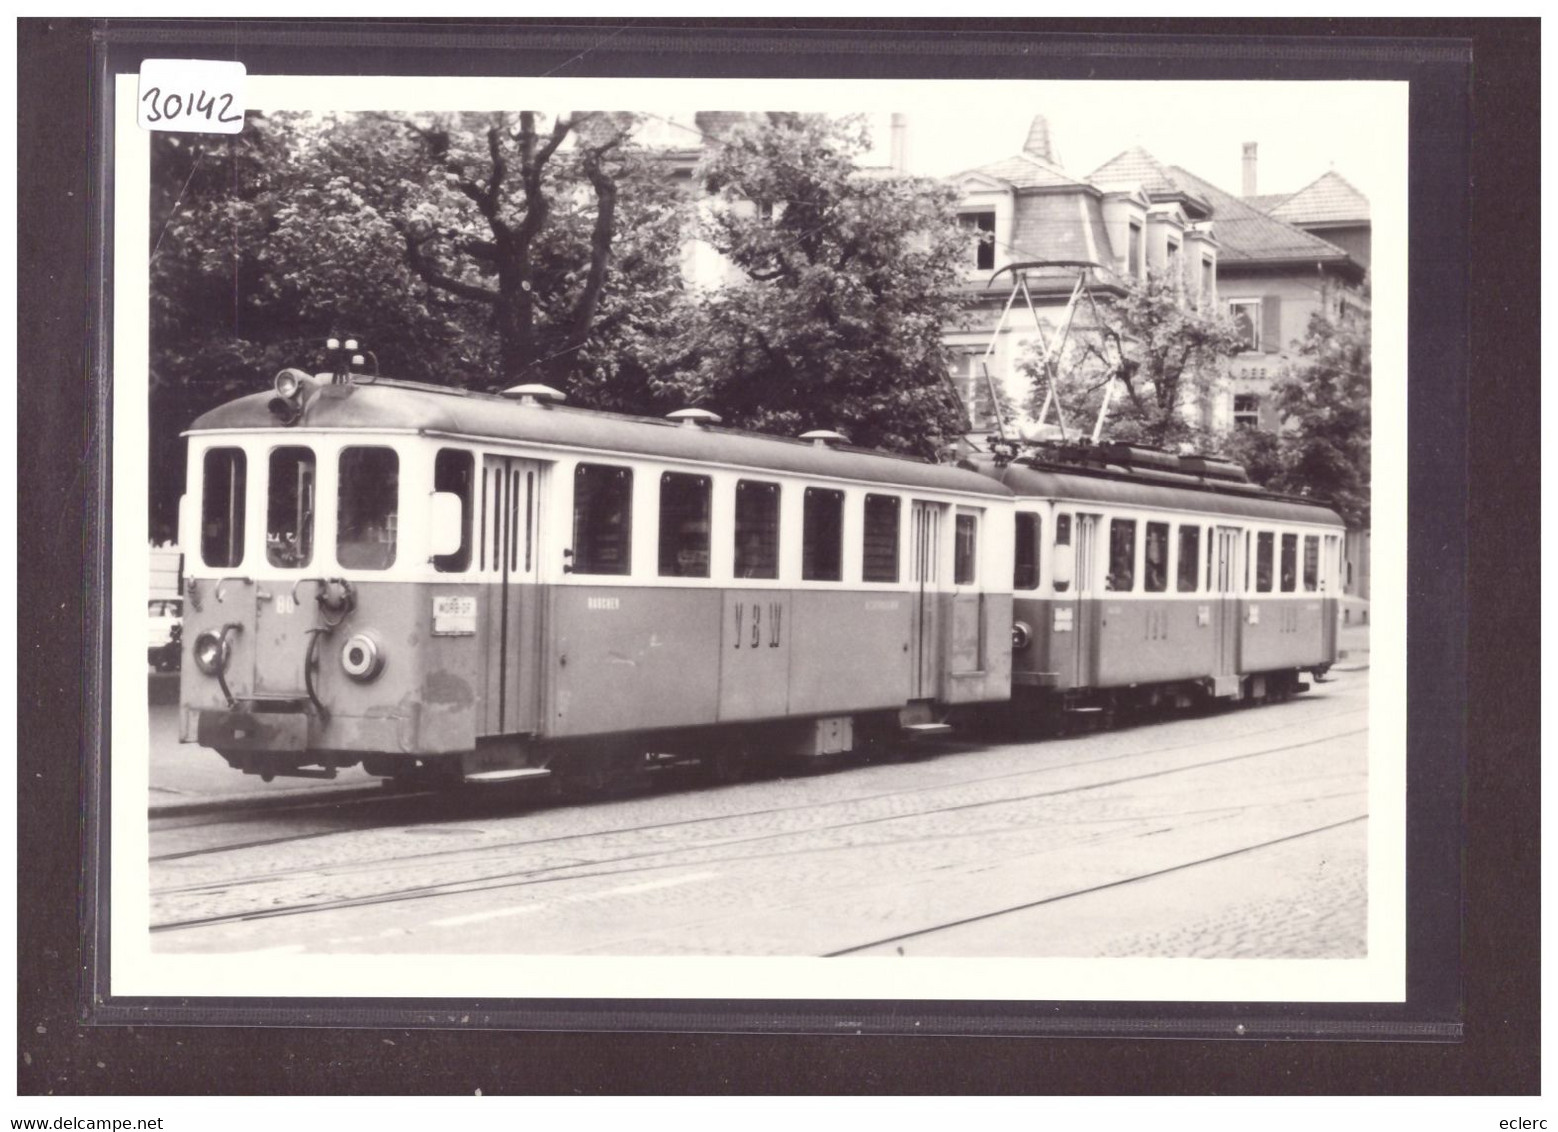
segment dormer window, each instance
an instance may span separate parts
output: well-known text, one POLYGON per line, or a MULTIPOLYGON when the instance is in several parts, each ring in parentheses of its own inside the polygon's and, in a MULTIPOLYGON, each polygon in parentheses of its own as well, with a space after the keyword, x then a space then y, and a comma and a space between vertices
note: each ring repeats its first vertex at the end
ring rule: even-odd
POLYGON ((992 211, 966 212, 959 215, 959 221, 962 227, 976 234, 972 254, 972 268, 981 271, 993 271, 995 267, 995 243, 996 213, 992 211))

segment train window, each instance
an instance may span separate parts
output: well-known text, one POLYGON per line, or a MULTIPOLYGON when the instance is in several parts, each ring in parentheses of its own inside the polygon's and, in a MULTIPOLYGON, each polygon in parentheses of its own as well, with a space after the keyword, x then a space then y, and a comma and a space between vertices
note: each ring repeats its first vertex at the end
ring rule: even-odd
POLYGON ((1177 591, 1182 592, 1195 592, 1198 588, 1199 551, 1201 530, 1199 526, 1184 524, 1179 527, 1179 553, 1177 577, 1177 591))
POLYGON ((1029 512, 1017 512, 1016 517, 1016 536, 1013 589, 1030 590, 1037 588, 1040 578, 1040 540, 1042 532, 1042 521, 1039 515, 1029 512))
POLYGON ((1297 587, 1297 534, 1284 534, 1281 536, 1280 587, 1282 592, 1294 592, 1297 587))
POLYGON ((780 487, 777 483, 741 480, 737 482, 735 508, 735 576, 742 578, 774 579, 778 577, 779 506, 780 487))
POLYGON ((468 451, 457 449, 440 449, 436 456, 434 470, 434 491, 454 493, 461 500, 461 544, 459 549, 449 554, 433 556, 432 561, 437 572, 463 572, 469 568, 472 555, 472 495, 474 476, 474 455, 468 451))
POLYGON ((1104 586, 1109 591, 1128 592, 1134 589, 1134 564, 1137 520, 1113 519, 1110 525, 1110 547, 1109 570, 1104 586))
POLYGON ((388 569, 395 562, 398 525, 398 455, 393 449, 378 447, 348 447, 341 451, 339 462, 337 560, 343 568, 378 570, 388 569))
POLYGON ((209 567, 235 567, 242 561, 244 554, 246 480, 246 455, 240 448, 211 448, 204 456, 201 534, 202 561, 209 567))
POLYGON ((976 583, 977 561, 977 516, 968 514, 958 514, 955 521, 954 564, 954 585, 972 585, 976 583))
POLYGON ((1168 567, 1169 523, 1147 522, 1146 530, 1144 580, 1144 588, 1146 592, 1165 592, 1168 587, 1168 567))
POLYGON ((315 456, 310 448, 290 446, 273 449, 269 464, 266 546, 269 565, 287 568, 305 567, 310 564, 312 553, 315 481, 315 456))
MULTIPOLYGON (((1062 513, 1056 515, 1055 524, 1055 547, 1070 546, 1071 542, 1071 530, 1072 518, 1070 514, 1062 513)), ((1053 587, 1057 593, 1068 591, 1071 583, 1069 579, 1054 578, 1053 587)))
POLYGON ((1319 550, 1319 536, 1304 536, 1303 587, 1306 592, 1315 592, 1318 588, 1319 550))
POLYGON ((807 487, 804 495, 803 522, 802 575, 803 580, 841 581, 843 500, 843 491, 807 487))
POLYGON ((1273 562, 1274 534, 1270 532, 1258 532, 1256 537, 1255 588, 1257 592, 1271 592, 1273 585, 1273 562))
POLYGON ((901 502, 899 497, 867 494, 864 503, 864 516, 862 580, 866 582, 897 582, 899 578, 899 543, 901 502))
POLYGON ((660 576, 708 577, 710 573, 710 520, 711 478, 705 476, 666 472, 661 476, 659 530, 659 572, 660 576))
POLYGON ((631 568, 631 511, 633 474, 631 468, 580 463, 575 472, 574 522, 573 526, 574 572, 586 574, 627 575, 631 568))

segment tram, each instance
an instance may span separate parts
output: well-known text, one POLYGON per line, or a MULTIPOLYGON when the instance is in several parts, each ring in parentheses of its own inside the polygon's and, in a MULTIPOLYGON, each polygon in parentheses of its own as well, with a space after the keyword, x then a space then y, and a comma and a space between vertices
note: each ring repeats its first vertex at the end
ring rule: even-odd
POLYGON ((1182 456, 1124 444, 1054 446, 1012 461, 983 460, 979 468, 1012 491, 1016 499, 1014 540, 1013 705, 1023 719, 1053 725, 1072 713, 1097 713, 1105 719, 1159 707, 1283 698, 1306 689, 1305 672, 1321 680, 1336 658, 1344 525, 1337 513, 1315 501, 1278 496, 1252 485, 1239 465, 1203 456, 1182 456))
POLYGON ((729 779, 761 757, 825 758, 882 738, 942 730, 951 709, 1006 701, 1011 694, 1014 497, 1009 487, 980 472, 850 448, 834 433, 786 440, 722 429, 713 414, 689 409, 663 420, 572 409, 546 386, 520 386, 498 395, 348 372, 281 371, 272 390, 239 398, 200 417, 188 431, 188 472, 180 519, 186 562, 180 738, 215 750, 236 770, 262 776, 330 776, 348 766, 391 779, 482 782, 544 777, 593 789, 643 768, 646 751, 681 752, 729 779))

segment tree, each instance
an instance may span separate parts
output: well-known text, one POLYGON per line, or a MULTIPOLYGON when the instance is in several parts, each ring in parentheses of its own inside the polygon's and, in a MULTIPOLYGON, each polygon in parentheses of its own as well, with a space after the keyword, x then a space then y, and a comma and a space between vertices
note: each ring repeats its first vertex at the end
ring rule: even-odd
POLYGON ((648 282, 661 300, 680 283, 675 247, 681 236, 680 201, 652 160, 631 144, 632 114, 578 114, 555 117, 544 132, 534 111, 518 114, 399 120, 416 144, 415 162, 431 175, 422 191, 396 201, 398 182, 383 183, 392 204, 387 219, 400 236, 410 268, 431 288, 488 309, 496 333, 502 381, 546 380, 564 387, 591 368, 583 358, 602 359, 599 333, 603 316, 621 322, 650 298, 629 283, 648 282), (613 270, 613 256, 630 271, 613 270))
POLYGON ((152 512, 154 532, 171 534, 182 476, 181 431, 201 412, 241 392, 254 391, 283 366, 321 367, 323 341, 333 333, 364 340, 385 372, 480 389, 545 379, 587 404, 626 409, 656 408, 656 386, 684 297, 678 255, 685 207, 652 159, 628 139, 629 121, 616 116, 573 116, 543 132, 536 116, 255 115, 240 135, 225 139, 162 134, 153 137, 152 298, 152 512))
POLYGON ((1273 481, 1281 491, 1327 500, 1353 529, 1366 529, 1370 522, 1371 380, 1371 338, 1368 320, 1358 316, 1337 324, 1318 313, 1312 316, 1292 370, 1276 387, 1276 404, 1284 419, 1282 469, 1273 481))
MULTIPOLYGON (((1057 394, 1063 398, 1069 422, 1093 422, 1110 381, 1118 382, 1105 424, 1106 438, 1170 449, 1184 443, 1201 445, 1205 433, 1195 421, 1197 410, 1222 375, 1226 359, 1240 351, 1240 341, 1230 321, 1185 300, 1183 281, 1152 271, 1144 281, 1125 280, 1121 293, 1098 296, 1096 314, 1089 303, 1079 312, 1060 369, 1057 394)), ((1041 401, 1047 386, 1041 362, 1032 357, 1022 367, 1035 386, 1035 401, 1041 401)))
POLYGON ((790 435, 817 428, 840 429, 853 443, 932 457, 962 431, 962 413, 950 384, 943 332, 960 311, 957 295, 968 236, 957 226, 952 190, 921 178, 863 175, 857 164, 869 141, 859 119, 836 120, 814 115, 773 114, 730 135, 705 167, 706 185, 718 198, 705 226, 705 239, 740 271, 738 280, 706 295, 687 336, 683 367, 666 383, 685 399, 717 411, 732 425, 790 435))

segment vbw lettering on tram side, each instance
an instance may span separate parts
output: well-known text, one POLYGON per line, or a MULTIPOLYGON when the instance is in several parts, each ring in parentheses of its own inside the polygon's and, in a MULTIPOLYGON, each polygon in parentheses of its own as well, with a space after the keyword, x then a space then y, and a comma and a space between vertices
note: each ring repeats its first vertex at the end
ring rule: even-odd
MULTIPOLYGON (((733 648, 740 649, 744 647, 751 649, 762 647, 765 642, 764 631, 765 603, 755 602, 750 604, 739 602, 733 606, 735 627, 733 648)), ((777 648, 781 646, 784 605, 779 602, 767 602, 766 607, 767 626, 766 645, 770 648, 777 648)))

